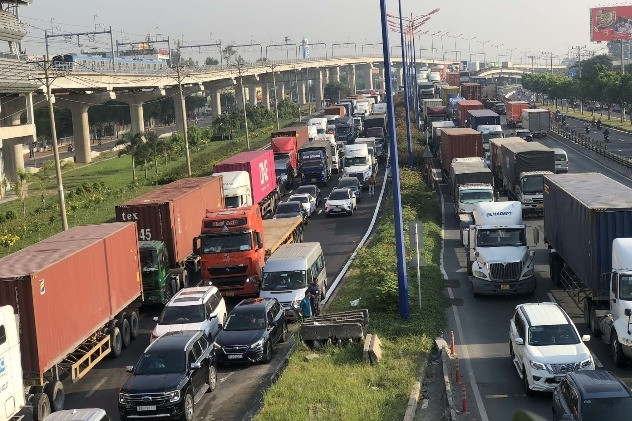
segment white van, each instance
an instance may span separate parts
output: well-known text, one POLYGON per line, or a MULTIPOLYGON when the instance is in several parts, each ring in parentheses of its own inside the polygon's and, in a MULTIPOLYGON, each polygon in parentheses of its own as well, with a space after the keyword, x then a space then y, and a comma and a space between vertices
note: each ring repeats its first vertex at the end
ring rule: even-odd
POLYGON ((321 289, 321 298, 324 298, 327 287, 327 277, 324 256, 319 242, 302 242, 282 245, 272 254, 263 267, 263 279, 260 294, 261 298, 275 298, 282 304, 287 319, 293 321, 301 318, 300 303, 304 296, 308 286, 314 279, 321 289))
POLYGON ((560 148, 552 148, 555 153, 555 173, 567 173, 569 169, 568 155, 567 155, 566 151, 560 148))

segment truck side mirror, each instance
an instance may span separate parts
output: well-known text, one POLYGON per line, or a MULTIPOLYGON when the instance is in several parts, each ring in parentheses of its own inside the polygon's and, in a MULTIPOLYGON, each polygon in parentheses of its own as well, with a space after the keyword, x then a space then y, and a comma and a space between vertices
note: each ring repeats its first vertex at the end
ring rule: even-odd
POLYGON ((630 309, 625 309, 624 311, 624 315, 628 317, 631 317, 632 315, 632 310, 630 309))
POLYGON ((263 240, 262 236, 260 232, 255 232, 255 237, 257 244, 258 248, 262 248, 264 247, 263 240))
POLYGON ((193 238, 193 250, 194 254, 198 255, 200 254, 201 246, 201 237, 199 236, 193 238))

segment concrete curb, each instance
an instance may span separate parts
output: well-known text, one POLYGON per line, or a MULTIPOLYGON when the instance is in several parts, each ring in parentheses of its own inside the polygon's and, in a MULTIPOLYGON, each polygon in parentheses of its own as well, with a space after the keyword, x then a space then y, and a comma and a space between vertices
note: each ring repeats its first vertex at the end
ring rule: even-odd
POLYGON ((417 381, 413 385, 409 399, 407 404, 407 408, 404 416, 403 421, 413 421, 415 417, 417 409, 419 404, 421 391, 421 385, 425 377, 426 370, 428 366, 428 359, 423 359, 418 375, 417 381))
POLYGON ((450 380, 450 352, 446 341, 442 338, 439 337, 435 339, 435 343, 441 354, 442 367, 446 398, 449 411, 449 421, 457 421, 457 416, 458 412, 455 405, 450 380))
POLYGON ((290 336, 291 343, 290 347, 284 356, 283 361, 279 366, 277 370, 269 377, 266 385, 264 391, 268 389, 271 385, 277 381, 281 374, 287 366, 290 358, 296 349, 299 338, 298 337, 298 333, 290 336))

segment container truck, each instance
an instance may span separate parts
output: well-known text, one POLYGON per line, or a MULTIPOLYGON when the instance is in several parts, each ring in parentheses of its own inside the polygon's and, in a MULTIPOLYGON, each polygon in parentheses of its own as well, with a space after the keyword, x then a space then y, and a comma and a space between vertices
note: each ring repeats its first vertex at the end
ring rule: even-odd
POLYGON ((499 125, 501 124, 499 115, 493 111, 488 109, 471 109, 467 111, 467 126, 474 129, 478 129, 479 126, 486 125, 499 125))
POLYGON ((301 177, 301 184, 308 184, 319 183, 325 187, 331 178, 332 164, 332 155, 331 142, 327 140, 316 140, 304 145, 299 151, 299 157, 301 177))
MULTIPOLYGON (((296 142, 296 149, 300 148, 301 146, 309 141, 309 130, 308 126, 291 126, 293 127, 288 127, 278 130, 271 132, 271 139, 278 137, 291 137, 295 138, 296 142)), ((319 124, 317 127, 317 131, 319 127, 324 130, 327 126, 323 127, 323 123, 326 123, 323 118, 319 118, 319 124)))
POLYGON ((522 127, 532 133, 533 137, 546 137, 550 127, 550 111, 545 109, 522 109, 522 127))
POLYGON ((337 106, 341 106, 345 108, 345 116, 352 116, 353 114, 353 103, 349 101, 343 101, 345 102, 341 102, 334 105, 337 106))
POLYGON ((353 142, 355 132, 354 117, 341 117, 336 120, 335 125, 335 136, 337 140, 347 142, 353 142))
POLYGON ((450 97, 448 99, 448 114, 450 119, 458 123, 458 102, 464 100, 462 97, 457 95, 458 96, 450 97))
POLYGON ((470 100, 481 101, 482 97, 482 92, 481 85, 477 83, 467 82, 461 84, 461 95, 466 99, 470 100))
POLYGON ((496 138, 490 140, 490 168, 494 177, 494 184, 495 190, 499 192, 503 191, 502 155, 502 150, 501 146, 505 143, 512 142, 525 142, 524 140, 518 137, 508 137, 506 138, 496 138))
POLYGON ((365 99, 361 99, 363 100, 358 100, 355 105, 354 108, 353 116, 368 116, 371 111, 371 107, 369 101, 365 99))
POLYGON ((434 83, 431 81, 427 82, 421 83, 418 86, 419 96, 423 99, 431 99, 435 97, 435 90, 434 83))
POLYGON ((385 139, 386 131, 386 114, 373 114, 364 118, 364 136, 374 137, 380 139, 385 139))
POLYGON ((207 213, 202 220, 201 234, 193 239, 194 250, 201 257, 202 275, 203 280, 217 286, 224 296, 258 296, 262 278, 262 269, 267 259, 280 245, 302 241, 302 218, 263 219, 259 206, 251 206, 242 208, 230 209, 207 213))
POLYGON ((334 135, 330 134, 321 134, 316 136, 315 141, 324 141, 329 143, 331 147, 331 154, 332 162, 331 166, 332 172, 335 171, 336 173, 340 172, 342 166, 340 161, 339 152, 338 142, 336 140, 334 135))
POLYGON ((479 101, 465 99, 457 101, 457 119, 459 127, 463 128, 468 126, 467 123, 468 116, 467 112, 471 110, 484 110, 483 104, 479 101))
POLYGON ((193 253, 191 239, 199 233, 199 219, 204 216, 206 210, 218 210, 224 208, 225 202, 222 176, 180 179, 115 207, 116 220, 120 222, 136 222, 141 260, 141 271, 145 302, 149 304, 165 303, 182 288, 199 283, 199 257, 193 253))
POLYGON ((420 118, 424 121, 427 112, 427 108, 429 107, 442 106, 443 104, 442 100, 438 98, 430 98, 428 99, 423 99, 421 103, 421 114, 420 118))
POLYGON ((344 149, 345 153, 343 175, 345 177, 356 177, 362 183, 362 187, 368 187, 368 182, 372 172, 373 164, 366 144, 358 143, 359 144, 346 145, 344 149))
POLYGON ((448 120, 448 108, 444 106, 434 106, 426 108, 426 112, 424 116, 424 122, 426 126, 427 126, 434 122, 439 121, 443 121, 448 120))
POLYGON ((482 133, 483 137, 483 146, 486 153, 490 151, 490 143, 491 139, 503 138, 504 136, 501 125, 480 125, 476 127, 476 130, 482 133))
POLYGON ((450 121, 435 121, 437 122, 432 122, 427 131, 427 135, 431 146, 438 147, 440 143, 441 134, 441 130, 445 128, 455 128, 454 122, 450 121))
POLYGON ((378 143, 375 137, 360 137, 362 138, 357 138, 354 144, 366 144, 371 159, 372 173, 376 175, 379 169, 377 147, 378 143))
POLYGON ((456 87, 460 86, 460 77, 458 72, 447 72, 446 75, 445 81, 451 86, 455 86, 456 87))
POLYGON ((298 166, 298 162, 297 151, 298 151, 296 139, 295 137, 273 137, 271 140, 271 146, 274 156, 275 162, 281 160, 289 160, 292 167, 293 176, 297 176, 298 166))
POLYGON ((544 179, 544 198, 545 208, 544 228, 545 242, 548 246, 551 281, 564 288, 579 307, 583 309, 584 320, 594 335, 601 333, 603 341, 608 344, 611 356, 616 366, 622 366, 632 359, 632 335, 630 328, 632 313, 632 227, 632 189, 598 173, 546 175, 544 179))
MULTIPOLYGON (((532 295, 536 288, 536 280, 534 268, 534 250, 529 250, 529 245, 527 241, 527 228, 524 224, 522 216, 522 208, 520 202, 512 201, 504 202, 482 202, 475 205, 473 213, 473 224, 463 229, 462 236, 465 248, 467 270, 475 297, 481 294, 507 295, 522 294, 532 295)), ((533 231, 533 247, 539 242, 539 231, 534 226, 533 231)))
POLYGON ((505 105, 506 105, 506 118, 507 124, 510 128, 514 128, 522 125, 522 111, 529 108, 529 104, 524 101, 507 101, 505 105))
MULTIPOLYGON (((215 164, 213 170, 216 175, 220 175, 224 172, 239 171, 244 171, 249 174, 251 195, 252 205, 258 205, 264 215, 274 213, 276 206, 280 199, 280 193, 276 181, 274 158, 273 150, 255 150, 242 152, 215 164)), ((225 189, 224 193, 228 207, 246 206, 250 204, 241 197, 241 190, 237 196, 232 192, 225 189)))
POLYGON ((332 116, 337 118, 340 117, 344 117, 346 112, 345 107, 341 105, 340 106, 337 105, 333 106, 325 107, 323 111, 324 116, 332 116))
POLYGON ((317 134, 324 134, 326 131, 327 122, 327 118, 323 117, 317 117, 315 118, 310 118, 308 121, 307 125, 310 126, 315 126, 317 130, 317 134))
POLYGON ((449 103, 449 98, 454 97, 456 97, 460 95, 460 87, 458 86, 447 86, 442 88, 440 93, 443 105, 448 107, 449 103))
POLYGON ((482 134, 470 128, 454 128, 450 129, 442 129, 441 138, 440 159, 444 171, 447 177, 450 171, 450 165, 454 158, 483 157, 482 134))
MULTIPOLYGON (((2 401, 18 409, 25 400, 33 406, 33 419, 40 421, 52 412, 63 409, 65 395, 62 381, 65 377, 75 381, 80 379, 106 356, 118 357, 139 334, 138 308, 141 302, 142 292, 137 235, 135 223, 114 223, 74 227, 0 259, 0 303, 3 321, 2 338, 6 342, 1 351, 10 348, 9 354, 0 358, 0 371, 5 381, 0 397, 10 388, 16 396, 2 401)), ((9 420, 11 408, 5 408, 2 416, 9 420)))
POLYGON ((555 170, 555 151, 537 142, 508 142, 501 145, 502 161, 503 188, 507 191, 509 200, 516 200, 522 202, 523 213, 543 213, 543 175, 554 174, 555 170))

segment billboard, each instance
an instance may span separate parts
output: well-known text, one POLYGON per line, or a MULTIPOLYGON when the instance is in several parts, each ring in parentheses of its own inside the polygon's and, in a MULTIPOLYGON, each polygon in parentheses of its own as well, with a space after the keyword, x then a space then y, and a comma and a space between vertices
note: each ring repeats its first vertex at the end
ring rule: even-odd
POLYGON ((632 39, 632 6, 613 6, 611 7, 599 7, 590 9, 590 35, 591 41, 604 41, 627 40, 632 39))

